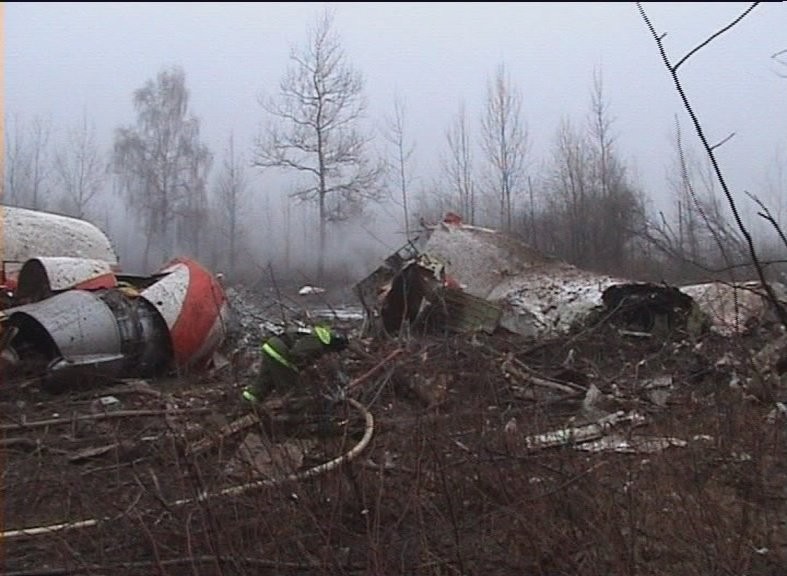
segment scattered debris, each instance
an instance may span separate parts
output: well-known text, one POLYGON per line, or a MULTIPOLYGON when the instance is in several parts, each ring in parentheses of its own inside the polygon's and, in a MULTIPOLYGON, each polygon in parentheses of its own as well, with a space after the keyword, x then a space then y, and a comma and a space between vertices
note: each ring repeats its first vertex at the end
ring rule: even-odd
MULTIPOLYGON (((711 329, 724 336, 730 336, 747 332, 755 325, 760 325, 764 322, 777 320, 772 305, 760 282, 744 282, 736 284, 717 282, 700 284, 682 286, 680 290, 694 299, 700 309, 704 311, 712 322, 711 329)), ((780 283, 776 282, 771 284, 777 297, 783 304, 787 304, 787 287, 780 283)))
POLYGON ((678 438, 660 437, 651 437, 635 436, 625 437, 617 434, 613 434, 597 440, 581 443, 575 446, 576 449, 589 452, 605 452, 610 451, 620 453, 626 453, 649 454, 661 452, 671 447, 684 447, 688 445, 686 441, 678 438))
POLYGON ((305 295, 322 294, 326 292, 325 288, 321 288, 307 285, 302 287, 298 292, 299 295, 305 295))
POLYGON ((21 267, 30 259, 51 258, 71 258, 105 262, 115 268, 118 264, 118 258, 108 237, 96 226, 86 221, 47 212, 16 207, 0 205, 0 222, 2 222, 2 274, 1 283, 11 290, 15 289, 17 275, 21 267))
MULTIPOLYGON (((217 543, 232 542, 233 563, 264 556, 278 570, 336 567, 336 558, 362 559, 345 570, 363 572, 373 531, 375 572, 478 571, 497 553, 517 572, 603 573, 589 549, 628 555, 631 539, 619 537, 636 509, 637 556, 663 559, 666 546, 681 567, 696 560, 696 545, 723 551, 730 537, 787 546, 771 502, 781 502, 783 436, 776 427, 758 431, 755 424, 782 422, 787 411, 781 393, 767 403, 742 401, 726 382, 749 383, 758 372, 770 374, 769 387, 784 394, 785 344, 758 315, 744 344, 707 329, 710 322, 694 297, 676 288, 597 276, 546 258, 500 234, 467 226, 453 216, 386 260, 378 270, 354 286, 363 312, 349 305, 332 307, 318 289, 272 294, 222 283, 196 262, 178 259, 147 279, 125 276, 110 265, 106 284, 82 284, 105 275, 108 267, 71 256, 34 256, 16 286, 16 301, 1 319, 0 349, 7 377, 0 389, 0 432, 14 435, 0 440, 4 455, 4 541, 9 570, 68 572, 57 567, 75 559, 103 574, 106 549, 129 574, 141 572, 134 559, 157 553, 155 572, 186 548, 195 563, 217 543), (303 380, 332 424, 328 433, 316 426, 307 405, 284 393, 252 409, 241 402, 240 389, 255 373, 255 356, 267 334, 304 325, 323 315, 341 319, 355 338, 340 358, 342 378, 322 364, 303 371, 303 380), (41 395, 35 375, 44 373, 68 394, 41 395), (720 523, 711 531, 697 530, 707 511, 720 523), (314 526, 331 526, 331 545, 314 526), (193 363, 215 369, 182 372, 193 363), (86 386, 91 377, 103 380, 101 388, 86 386), (429 549, 412 550, 416 539, 429 549), (746 526, 736 520, 747 509, 746 526)), ((748 565, 748 558, 727 559, 731 565, 748 565)))
POLYGON ((6 344, 4 352, 10 360, 4 365, 6 376, 12 379, 18 374, 41 376, 48 390, 60 391, 85 378, 108 379, 119 377, 148 377, 162 374, 171 368, 190 369, 204 366, 224 339, 229 308, 221 286, 209 272, 193 260, 177 259, 140 285, 109 288, 65 290, 35 302, 6 309, 3 316, 3 330, 13 330, 14 335, 6 344))
POLYGON ((435 226, 427 227, 423 235, 387 258, 383 265, 356 285, 355 290, 366 313, 365 333, 373 335, 394 334, 404 327, 427 321, 454 332, 484 331, 490 333, 499 328, 527 337, 548 338, 562 335, 597 318, 612 320, 629 335, 668 334, 677 327, 695 335, 704 329, 706 322, 691 298, 675 287, 632 281, 589 272, 556 259, 547 257, 509 236, 491 229, 465 225, 456 217, 450 217, 435 226))
POLYGON ((672 376, 670 375, 662 375, 651 379, 643 383, 642 387, 648 399, 655 405, 661 408, 667 408, 669 400, 675 389, 672 376))
POLYGON ((541 449, 565 446, 572 446, 601 438, 611 429, 625 425, 633 427, 645 424, 645 417, 635 412, 618 411, 602 418, 596 422, 582 426, 566 428, 533 436, 525 437, 526 446, 530 449, 541 449))

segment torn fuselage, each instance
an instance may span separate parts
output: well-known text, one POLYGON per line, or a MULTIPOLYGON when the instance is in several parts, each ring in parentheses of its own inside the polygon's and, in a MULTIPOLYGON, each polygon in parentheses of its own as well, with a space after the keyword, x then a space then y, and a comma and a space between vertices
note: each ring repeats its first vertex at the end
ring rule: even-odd
POLYGON ((42 294, 44 298, 4 310, 3 332, 12 333, 3 352, 7 376, 41 376, 46 387, 53 391, 65 389, 87 378, 145 377, 161 374, 172 368, 185 370, 204 366, 224 337, 229 307, 223 290, 214 276, 195 261, 187 259, 174 260, 153 277, 140 279, 112 275, 108 278, 103 268, 85 264, 82 268, 87 277, 76 276, 73 284, 83 287, 65 289, 50 272, 61 269, 44 266, 40 258, 37 265, 30 264, 30 275, 20 274, 19 293, 33 300, 42 294))
POLYGON ((685 327, 693 309, 692 299, 675 288, 651 283, 641 283, 588 271, 542 254, 512 237, 491 229, 465 225, 455 216, 425 230, 416 249, 414 244, 403 254, 401 250, 387 259, 383 266, 355 286, 365 311, 370 332, 396 332, 405 323, 430 315, 451 331, 465 332, 476 330, 491 332, 499 327, 527 337, 544 338, 562 335, 602 314, 625 329, 648 332, 662 328, 685 327))

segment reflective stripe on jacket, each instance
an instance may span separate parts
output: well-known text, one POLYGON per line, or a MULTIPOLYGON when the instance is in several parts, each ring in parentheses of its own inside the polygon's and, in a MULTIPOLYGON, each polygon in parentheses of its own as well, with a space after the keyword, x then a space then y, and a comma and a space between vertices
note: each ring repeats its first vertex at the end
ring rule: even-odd
POLYGON ((266 342, 262 345, 262 350, 266 353, 272 358, 281 364, 294 371, 294 372, 298 372, 298 369, 275 349, 270 343, 266 342))
POLYGON ((327 346, 330 344, 332 335, 330 329, 323 326, 318 326, 313 327, 313 332, 322 343, 323 345, 327 346))

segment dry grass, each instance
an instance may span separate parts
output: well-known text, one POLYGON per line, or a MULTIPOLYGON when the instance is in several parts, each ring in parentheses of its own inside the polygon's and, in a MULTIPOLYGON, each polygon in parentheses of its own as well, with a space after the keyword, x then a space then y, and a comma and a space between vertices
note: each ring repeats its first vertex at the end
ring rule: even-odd
MULTIPOLYGON (((185 378, 151 384, 164 395, 118 394, 124 409, 161 408, 167 399, 179 408, 208 408, 215 413, 80 421, 26 430, 5 430, 5 437, 33 440, 5 446, 2 492, 5 530, 92 518, 110 518, 95 526, 39 536, 5 539, 3 560, 7 574, 223 574, 402 574, 687 575, 785 574, 784 492, 785 464, 784 422, 767 422, 771 407, 730 387, 731 367, 715 365, 726 352, 739 360, 736 370, 745 383, 749 351, 759 339, 730 341, 707 336, 701 348, 682 340, 624 339, 606 325, 570 339, 538 344, 511 337, 427 336, 407 341, 408 352, 358 394, 376 418, 376 432, 368 449, 350 465, 308 481, 251 490, 239 495, 174 506, 175 502, 240 482, 224 472, 240 437, 200 457, 185 457, 184 446, 242 413, 237 382, 221 375, 201 380, 185 378), (562 426, 580 411, 581 398, 564 399, 530 387, 500 369, 509 354, 540 375, 595 386, 617 397, 607 408, 637 409, 647 416, 647 425, 625 433, 680 438, 687 444, 648 454, 592 453, 569 447, 529 450, 524 437, 562 426), (671 375, 675 386, 665 408, 651 403, 643 384, 656 375, 671 375), (81 449, 118 443, 105 454, 76 464, 68 459, 81 449), (446 383, 448 395, 431 407, 415 391, 446 383), (571 347, 574 351, 571 371, 561 366, 571 347)), ((5 388, 2 393, 3 424, 23 412, 29 421, 90 411, 90 403, 101 389, 49 398, 34 389, 5 388)), ((303 468, 346 451, 361 436, 362 421, 337 407, 344 435, 322 435, 303 463, 303 468)), ((369 357, 347 356, 344 366, 356 377, 399 344, 370 342, 369 357)), ((314 434, 314 423, 305 422, 302 429, 293 424, 264 425, 259 432, 276 437, 314 434)), ((310 372, 312 386, 324 386, 325 371, 310 372)))

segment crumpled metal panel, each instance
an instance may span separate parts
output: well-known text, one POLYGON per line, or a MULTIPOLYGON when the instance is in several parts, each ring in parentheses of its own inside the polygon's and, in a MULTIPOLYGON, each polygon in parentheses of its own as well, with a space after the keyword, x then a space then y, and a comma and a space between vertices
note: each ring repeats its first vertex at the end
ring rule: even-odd
POLYGON ((175 363, 180 367, 192 367, 204 361, 222 341, 226 335, 229 307, 226 296, 216 277, 192 259, 176 259, 161 270, 162 278, 141 292, 141 297, 151 303, 158 311, 169 329, 175 363))
POLYGON ((465 291, 482 298, 490 298, 493 292, 505 279, 516 276, 525 271, 531 271, 553 262, 541 254, 513 238, 495 230, 480 227, 442 222, 428 231, 428 236, 422 247, 422 251, 440 260, 445 264, 447 273, 459 282, 465 291))
POLYGON ((109 239, 99 228, 87 221, 41 211, 8 206, 0 206, 0 219, 2 223, 3 261, 21 264, 33 257, 60 257, 64 256, 106 261, 114 265, 118 264, 118 259, 109 239))
POLYGON ((5 311, 10 325, 19 327, 20 331, 15 340, 38 340, 48 336, 57 348, 60 355, 66 358, 94 354, 119 354, 121 350, 121 338, 116 319, 109 307, 95 294, 86 291, 70 290, 39 302, 10 309, 5 311))
MULTIPOLYGON (((689 285, 680 287, 680 291, 692 297, 699 307, 710 319, 712 324, 711 329, 722 335, 729 336, 747 332, 753 323, 760 322, 773 312, 762 284, 758 282, 745 282, 734 284, 719 282, 689 285)), ((782 303, 787 305, 787 287, 780 283, 776 282, 771 284, 777 297, 782 303)))
POLYGON ((41 257, 27 260, 20 270, 17 283, 16 298, 23 300, 27 299, 38 300, 49 297, 54 293, 77 287, 84 289, 109 288, 117 286, 117 281, 110 263, 106 261, 71 257, 41 257))
POLYGON ((422 250, 446 263, 446 274, 456 280, 466 292, 499 305, 502 309, 501 326, 513 332, 532 337, 544 337, 565 333, 594 310, 604 307, 602 296, 606 288, 618 284, 630 283, 630 280, 603 275, 583 270, 559 260, 547 257, 514 238, 494 230, 457 223, 443 222, 431 229, 422 250))

